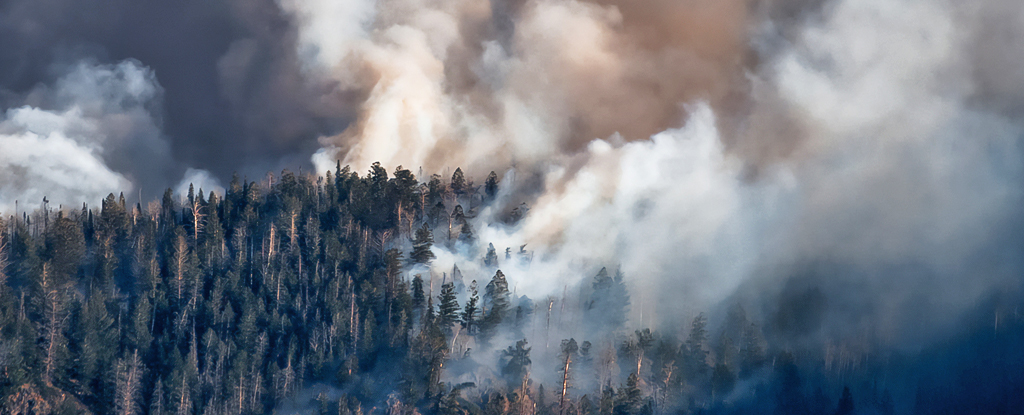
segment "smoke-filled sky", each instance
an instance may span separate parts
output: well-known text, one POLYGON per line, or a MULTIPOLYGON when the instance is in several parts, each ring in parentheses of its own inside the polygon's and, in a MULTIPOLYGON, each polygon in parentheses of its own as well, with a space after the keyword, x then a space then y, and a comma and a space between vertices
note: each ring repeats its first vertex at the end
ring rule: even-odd
POLYGON ((544 295, 591 275, 599 265, 621 266, 650 304, 681 299, 688 311, 746 295, 799 296, 801 284, 823 285, 830 298, 828 316, 844 319, 843 330, 858 331, 857 322, 880 325, 883 337, 914 328, 908 339, 924 338, 991 290, 1019 286, 1024 174, 1024 3, 1014 0, 955 1, 949 0, 447 0, 236 0, 186 1, 8 0, 0 7, 0 210, 12 212, 14 200, 36 207, 46 195, 52 204, 79 205, 121 190, 151 200, 164 188, 195 180, 207 188, 226 182, 234 171, 253 178, 283 168, 328 170, 338 159, 361 171, 373 162, 445 174, 459 165, 480 182, 491 169, 503 174, 503 199, 511 206, 527 202, 531 212, 517 228, 486 225, 505 212, 487 211, 477 217, 480 239, 500 247, 526 244, 536 253, 530 272, 507 272, 523 294, 544 295), (879 317, 908 314, 907 320, 879 317), (777 283, 795 275, 797 283, 777 283))

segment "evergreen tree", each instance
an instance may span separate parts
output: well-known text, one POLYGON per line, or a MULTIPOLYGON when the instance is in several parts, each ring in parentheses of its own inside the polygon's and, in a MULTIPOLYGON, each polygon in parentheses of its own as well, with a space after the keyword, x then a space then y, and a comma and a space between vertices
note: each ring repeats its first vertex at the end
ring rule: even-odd
POLYGON ((484 259, 484 265, 487 267, 496 268, 498 265, 498 258, 493 244, 489 243, 485 258, 484 259))
POLYGON ((125 356, 119 359, 115 366, 116 395, 114 408, 116 413, 120 415, 132 415, 141 413, 141 404, 140 395, 142 391, 143 373, 142 363, 136 350, 129 356, 125 356))
POLYGON ((412 304, 413 308, 417 310, 421 310, 425 307, 426 303, 426 297, 423 286, 423 282, 422 278, 420 274, 416 274, 412 281, 412 304))
POLYGON ((613 415, 635 415, 639 414, 644 403, 641 391, 639 387, 639 378, 636 373, 630 373, 624 386, 620 388, 615 399, 613 415))
POLYGON ((451 335, 452 326, 458 319, 459 306, 457 301, 453 282, 449 282, 442 285, 440 294, 438 297, 439 301, 437 319, 437 323, 447 335, 451 335))
POLYGON ((593 329, 600 331, 613 330, 620 328, 625 324, 629 303, 629 296, 624 284, 622 274, 617 272, 614 278, 609 275, 606 268, 602 268, 594 278, 592 285, 593 291, 587 304, 588 319, 593 329))
POLYGON ((485 288, 484 303, 488 307, 488 311, 481 323, 481 334, 483 334, 485 339, 489 339, 500 324, 504 321, 509 309, 510 304, 508 284, 503 273, 499 269, 485 288))
POLYGON ((479 298, 477 284, 476 280, 472 280, 470 287, 470 296, 461 315, 461 323, 467 334, 471 335, 475 333, 479 310, 478 306, 479 298))
POLYGON ((410 259, 413 263, 426 264, 436 257, 431 251, 431 247, 433 243, 433 237, 432 232, 428 227, 426 223, 424 223, 421 228, 416 231, 415 237, 413 243, 413 250, 410 255, 410 259))
POLYGON ((717 363, 713 368, 711 380, 712 391, 715 396, 721 398, 729 394, 733 389, 735 385, 735 376, 725 363, 717 363))
POLYGON ((559 398, 559 410, 560 414, 565 408, 567 390, 570 386, 570 380, 572 379, 571 368, 573 364, 573 359, 577 356, 579 349, 577 342, 573 338, 562 340, 560 351, 560 359, 562 363, 559 370, 562 374, 561 388, 559 398))
POLYGON ((441 176, 434 173, 428 183, 427 199, 427 204, 431 206, 441 203, 447 190, 447 186, 442 180, 441 176))
POLYGON ((501 372, 506 378, 510 387, 515 387, 526 382, 529 376, 530 365, 532 364, 530 356, 531 347, 527 347, 527 340, 523 339, 516 342, 515 346, 509 346, 506 350, 502 352, 501 365, 501 372))
POLYGON ((467 189, 467 183, 465 177, 461 168, 456 168, 456 169, 452 176, 451 180, 450 189, 457 195, 462 195, 466 193, 467 189))
POLYGON ((488 198, 492 199, 496 196, 498 189, 498 179, 496 173, 492 170, 488 175, 485 182, 485 192, 488 198))
POLYGON ((707 341, 707 320, 702 312, 692 320, 689 334, 684 344, 681 348, 682 360, 684 364, 683 369, 689 382, 701 382, 708 372, 709 368, 707 361, 708 352, 706 347, 707 341))
POLYGON ((749 377, 763 366, 765 358, 762 351, 761 340, 756 325, 750 323, 744 329, 741 342, 740 355, 740 373, 741 377, 749 377))

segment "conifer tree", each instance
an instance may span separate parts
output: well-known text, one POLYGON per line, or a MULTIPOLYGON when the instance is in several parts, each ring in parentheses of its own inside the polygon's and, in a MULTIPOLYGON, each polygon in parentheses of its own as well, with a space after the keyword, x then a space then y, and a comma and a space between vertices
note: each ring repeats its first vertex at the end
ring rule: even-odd
POLYGON ((423 280, 420 274, 416 274, 413 279, 412 284, 412 305, 414 309, 418 310, 422 310, 425 305, 427 301, 423 286, 423 280))
POLYGON ((439 302, 436 322, 447 335, 451 335, 452 326, 458 319, 459 306, 457 301, 453 282, 449 282, 442 285, 440 295, 438 296, 439 302))
POLYGON ((709 367, 707 361, 708 351, 706 346, 707 342, 707 320, 703 313, 701 313, 693 319, 687 339, 681 349, 684 365, 683 369, 689 381, 694 382, 698 381, 708 373, 709 367))
POLYGON ((629 297, 621 273, 617 271, 614 278, 609 275, 606 268, 602 268, 594 278, 592 285, 593 291, 586 305, 588 320, 594 330, 604 331, 617 329, 625 324, 629 303, 629 297))
POLYGON ((559 413, 562 413, 565 407, 566 396, 570 383, 572 377, 571 372, 571 368, 573 361, 577 356, 579 349, 577 342, 573 338, 562 340, 560 348, 560 359, 562 363, 559 370, 562 374, 561 386, 559 400, 559 413))
POLYGON ((519 385, 525 382, 529 376, 529 372, 531 363, 530 355, 531 347, 527 347, 528 343, 526 339, 516 341, 515 346, 509 346, 502 354, 501 373, 505 375, 510 385, 519 385))
POLYGON ((503 273, 499 269, 485 288, 484 303, 488 307, 488 311, 481 323, 481 334, 483 334, 485 339, 490 338, 498 327, 504 321, 505 317, 508 312, 510 304, 508 284, 503 273))
POLYGON ((463 328, 465 329, 467 334, 471 335, 474 334, 476 329, 479 310, 478 304, 479 298, 477 284, 476 280, 472 280, 470 287, 470 296, 461 315, 461 320, 463 328))
POLYGON ((492 170, 488 175, 485 182, 485 192, 488 198, 492 199, 496 196, 498 189, 498 179, 496 173, 492 170))
POLYGON ((413 243, 413 250, 410 255, 410 259, 413 263, 426 264, 436 257, 431 251, 431 247, 433 243, 433 236, 431 231, 428 227, 426 223, 424 223, 421 228, 417 230, 413 243))
POLYGON ((498 265, 498 258, 493 243, 489 243, 487 251, 484 260, 484 265, 488 267, 496 268, 498 265))
POLYGON ((618 394, 615 399, 614 415, 638 415, 643 405, 643 400, 642 393, 639 387, 639 376, 635 373, 630 373, 624 386, 618 390, 618 394))
POLYGON ((450 188, 453 193, 457 195, 461 195, 467 192, 467 183, 465 177, 461 168, 456 168, 452 176, 450 188))

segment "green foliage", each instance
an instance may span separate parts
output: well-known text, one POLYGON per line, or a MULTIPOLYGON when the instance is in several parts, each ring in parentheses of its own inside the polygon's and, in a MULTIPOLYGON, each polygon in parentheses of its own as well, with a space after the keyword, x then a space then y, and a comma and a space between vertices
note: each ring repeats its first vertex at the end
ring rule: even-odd
POLYGON ((466 179, 461 168, 456 168, 452 176, 450 188, 453 193, 460 195, 464 194, 468 191, 466 179))
POLYGON ((457 300, 453 282, 449 282, 442 285, 440 295, 438 296, 439 304, 438 306, 437 323, 447 335, 451 334, 452 327, 458 320, 459 305, 457 300))
MULTIPOLYGON (((193 188, 184 198, 167 190, 152 208, 126 206, 122 197, 107 195, 98 209, 46 212, 0 221, 0 412, 12 414, 16 403, 47 404, 54 412, 159 414, 270 413, 314 384, 347 391, 339 400, 321 396, 315 406, 322 412, 358 415, 366 413, 489 415, 529 414, 640 415, 654 409, 666 413, 725 394, 744 382, 753 382, 767 370, 768 341, 755 323, 737 318, 724 335, 711 353, 707 318, 694 319, 685 342, 644 329, 630 334, 624 328, 630 300, 622 275, 603 269, 582 287, 570 287, 554 322, 525 295, 514 299, 493 244, 480 256, 475 244, 449 244, 439 249, 467 249, 477 266, 465 266, 435 292, 424 280, 435 257, 433 234, 458 225, 458 240, 478 239, 468 221, 480 205, 471 181, 457 168, 450 182, 435 175, 425 184, 401 166, 391 175, 378 163, 363 177, 341 164, 323 179, 283 171, 279 178, 252 181, 234 176, 224 195, 193 188), (545 378, 562 370, 564 386, 588 395, 576 401, 551 388, 545 397, 531 381, 532 349, 525 339, 488 355, 489 345, 512 338, 555 336, 567 329, 580 339, 536 348, 545 378), (478 392, 463 384, 444 385, 498 358, 493 376, 503 378, 478 392), (627 341, 633 361, 615 355, 615 346, 627 341), (476 281, 493 274, 480 293, 476 281), (462 272, 473 282, 463 291, 462 272)), ((773 395, 788 409, 802 398, 796 366, 783 361, 775 366, 781 387, 773 395)), ((498 177, 493 171, 484 183, 485 203, 497 195, 498 177)))
POLYGON ((515 346, 509 346, 506 350, 502 352, 501 365, 501 372, 506 378, 511 388, 515 388, 527 379, 529 375, 530 367, 532 363, 530 356, 531 347, 526 347, 528 342, 524 339, 516 342, 515 346))
POLYGON ((613 415, 639 415, 644 403, 642 393, 639 387, 639 378, 636 373, 631 373, 628 377, 625 385, 619 389, 618 393, 615 397, 613 415))
POLYGON ((473 280, 470 286, 470 296, 461 315, 461 322, 463 327, 469 335, 476 334, 479 309, 478 303, 479 299, 477 284, 476 280, 473 280))
POLYGON ((424 264, 428 263, 436 257, 431 250, 431 247, 433 243, 433 237, 432 232, 425 222, 422 227, 417 230, 413 242, 413 250, 410 255, 410 259, 413 263, 424 264))
POLYGON ((510 303, 508 284, 502 271, 498 270, 485 288, 485 293, 483 298, 485 306, 489 307, 480 327, 481 333, 486 340, 493 336, 498 328, 506 318, 511 302, 510 303))

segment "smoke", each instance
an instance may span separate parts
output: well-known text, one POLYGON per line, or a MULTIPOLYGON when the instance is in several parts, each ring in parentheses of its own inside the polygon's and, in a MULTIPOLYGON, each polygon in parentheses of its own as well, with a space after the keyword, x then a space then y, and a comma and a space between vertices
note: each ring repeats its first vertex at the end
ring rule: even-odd
POLYGON ((183 179, 175 187, 177 195, 186 196, 191 186, 194 192, 198 192, 202 190, 209 194, 209 192, 215 192, 223 195, 225 190, 222 184, 214 177, 208 171, 190 168, 185 172, 183 179))
POLYGON ((505 172, 497 203, 469 215, 478 242, 438 248, 437 270, 455 266, 483 280, 479 259, 489 243, 516 251, 524 244, 531 259, 501 266, 519 292, 537 300, 583 282, 603 266, 621 267, 634 292, 631 316, 639 324, 678 325, 677 318, 730 301, 753 302, 765 316, 780 315, 779 302, 815 288, 828 300, 819 323, 800 335, 846 335, 871 325, 874 336, 912 343, 930 338, 992 290, 1013 285, 1020 268, 1021 149, 1023 8, 1018 2, 994 0, 965 4, 944 0, 770 0, 683 1, 551 0, 211 1, 181 6, 164 2, 14 1, 0 7, 0 100, 6 112, 0 126, 0 209, 10 210, 13 199, 36 203, 45 195, 68 205, 129 188, 216 187, 236 171, 256 177, 268 170, 312 164, 319 173, 333 168, 336 159, 360 169, 374 162, 438 174, 459 166, 478 181, 490 170, 505 172), (531 210, 521 222, 506 225, 510 210, 525 201, 531 210), (664 321, 638 320, 657 308, 664 321))
POLYGON ((378 161, 386 165, 422 166, 430 172, 456 165, 481 175, 496 167, 518 166, 530 170, 554 157, 583 150, 591 140, 616 134, 627 140, 641 140, 677 124, 685 112, 680 104, 700 100, 722 107, 742 89, 746 23, 746 3, 741 1, 687 3, 658 2, 642 5, 568 1, 495 2, 463 1, 440 3, 414 0, 350 5, 359 12, 332 9, 316 2, 285 3, 285 8, 298 17, 301 49, 314 51, 311 63, 345 85, 360 85, 369 92, 355 123, 339 135, 321 138, 324 147, 313 160, 321 171, 337 158, 356 166, 378 161), (341 33, 324 30, 331 22, 345 22, 341 33))
POLYGON ((154 110, 162 91, 152 72, 135 61, 124 61, 115 65, 104 65, 83 61, 72 66, 50 87, 41 84, 22 99, 22 105, 7 110, 0 122, 0 187, 4 188, 0 200, 0 209, 13 213, 15 200, 32 209, 48 197, 51 204, 71 207, 84 202, 96 203, 109 193, 132 192, 134 183, 153 183, 152 178, 165 174, 168 147, 159 130, 160 121, 154 110), (146 160, 144 164, 130 160, 146 160))
POLYGON ((480 177, 487 170, 513 167, 521 181, 503 194, 513 207, 521 201, 511 196, 529 194, 530 213, 515 227, 498 224, 509 207, 484 210, 474 221, 482 246, 462 249, 466 257, 443 265, 473 263, 489 241, 500 247, 529 246, 534 256, 528 266, 505 272, 521 292, 538 299, 584 280, 604 265, 620 265, 646 304, 633 304, 634 319, 654 303, 668 320, 749 296, 770 316, 791 287, 817 287, 831 304, 810 334, 847 336, 870 324, 873 336, 912 344, 942 332, 985 294, 1011 283, 1020 264, 1013 252, 1020 244, 1004 227, 1017 226, 1022 174, 1019 105, 1011 62, 1019 56, 1021 6, 1004 1, 965 5, 945 1, 715 2, 589 2, 585 1, 451 2, 399 1, 348 4, 352 9, 330 10, 317 3, 288 3, 283 7, 298 18, 300 49, 310 51, 309 65, 342 83, 369 91, 355 123, 339 135, 323 137, 313 164, 326 171, 337 157, 345 163, 422 166, 429 172, 458 165, 480 177), (347 21, 339 34, 326 29, 335 21, 347 21), (665 312, 666 304, 682 304, 680 313, 665 312))
POLYGON ((65 68, 84 58, 107 65, 133 58, 154 73, 163 89, 159 102, 160 128, 170 151, 164 157, 171 168, 152 182, 134 183, 151 193, 175 185, 188 167, 208 170, 224 183, 236 172, 243 176, 262 177, 268 171, 307 165, 309 156, 318 148, 316 137, 341 131, 352 117, 347 109, 362 101, 360 91, 340 88, 336 82, 304 72, 295 45, 295 28, 273 0, 248 1, 220 0, 175 4, 159 1, 118 1, 16 0, 0 3, 0 109, 21 105, 20 98, 40 84, 52 84, 65 68))

